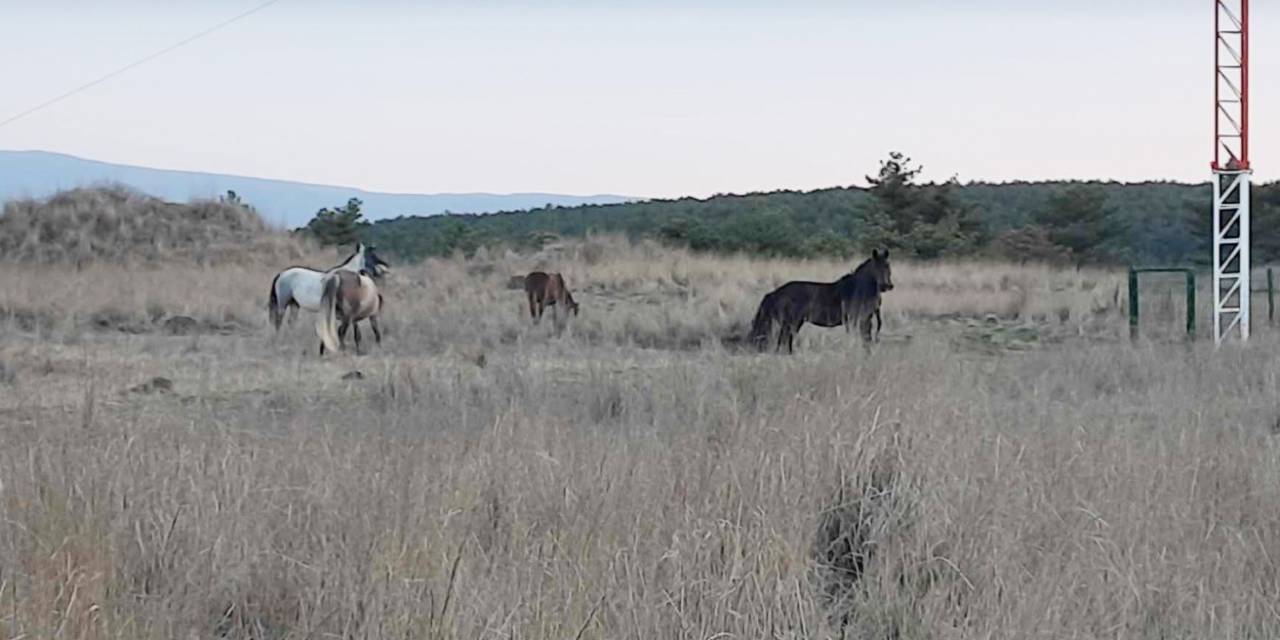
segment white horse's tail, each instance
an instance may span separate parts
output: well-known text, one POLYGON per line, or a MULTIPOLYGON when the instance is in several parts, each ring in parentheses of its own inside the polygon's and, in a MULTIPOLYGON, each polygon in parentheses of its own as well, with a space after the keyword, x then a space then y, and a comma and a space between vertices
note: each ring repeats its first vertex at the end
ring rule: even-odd
POLYGON ((269 318, 271 323, 277 331, 280 329, 283 319, 284 314, 280 306, 277 292, 277 288, 280 277, 278 273, 272 281, 268 304, 269 310, 269 318))
POLYGON ((334 352, 338 351, 338 339, 336 329, 336 308, 340 278, 337 274, 326 275, 323 281, 323 291, 320 304, 320 308, 316 323, 316 332, 322 343, 322 348, 334 352))

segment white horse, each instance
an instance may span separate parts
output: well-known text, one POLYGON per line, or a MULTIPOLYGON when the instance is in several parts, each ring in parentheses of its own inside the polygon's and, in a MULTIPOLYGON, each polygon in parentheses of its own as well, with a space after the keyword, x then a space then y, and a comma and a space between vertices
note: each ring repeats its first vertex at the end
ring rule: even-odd
POLYGON ((355 273, 365 272, 378 279, 390 271, 388 264, 376 255, 374 247, 359 243, 353 253, 339 265, 324 271, 303 267, 291 267, 280 272, 273 278, 269 299, 269 314, 272 325, 278 332, 285 318, 286 312, 290 311, 289 322, 295 321, 298 307, 311 312, 320 312, 326 277, 334 272, 345 271, 355 273))

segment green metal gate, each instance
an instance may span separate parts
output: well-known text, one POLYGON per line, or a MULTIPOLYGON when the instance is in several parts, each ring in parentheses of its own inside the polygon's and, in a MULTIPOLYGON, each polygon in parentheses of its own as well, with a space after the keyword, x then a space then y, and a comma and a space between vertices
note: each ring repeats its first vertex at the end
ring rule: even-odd
POLYGON ((1140 268, 1130 267, 1128 275, 1129 301, 1129 327, 1131 339, 1136 339, 1138 335, 1140 309, 1139 304, 1139 273, 1183 273, 1185 277, 1186 289, 1186 327, 1188 339, 1194 339, 1196 327, 1195 312, 1195 301, 1196 297, 1195 274, 1192 269, 1171 267, 1165 268, 1140 268))

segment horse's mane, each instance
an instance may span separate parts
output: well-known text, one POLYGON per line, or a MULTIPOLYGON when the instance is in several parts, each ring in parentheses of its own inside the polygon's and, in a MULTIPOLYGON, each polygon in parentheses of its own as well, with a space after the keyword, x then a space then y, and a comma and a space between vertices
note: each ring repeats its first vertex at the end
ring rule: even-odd
POLYGON ((331 268, 325 271, 332 271, 337 269, 345 265, 349 262, 356 256, 359 251, 354 251, 343 260, 343 261, 331 268))
POLYGON ((874 265, 874 259, 867 259, 848 274, 836 282, 842 298, 873 298, 879 295, 879 285, 875 275, 871 272, 874 265))
POLYGON ((870 269, 874 261, 872 258, 868 258, 856 267, 849 275, 857 275, 861 274, 870 269))

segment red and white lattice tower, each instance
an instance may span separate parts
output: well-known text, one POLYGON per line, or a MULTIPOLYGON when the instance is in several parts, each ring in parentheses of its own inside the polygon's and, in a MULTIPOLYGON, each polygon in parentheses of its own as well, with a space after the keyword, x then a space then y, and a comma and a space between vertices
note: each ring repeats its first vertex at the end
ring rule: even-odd
POLYGON ((1215 343, 1219 343, 1237 331, 1241 341, 1249 338, 1250 298, 1250 222, 1249 103, 1249 0, 1214 0, 1215 20, 1214 154, 1212 163, 1214 192, 1213 209, 1213 294, 1215 343))

